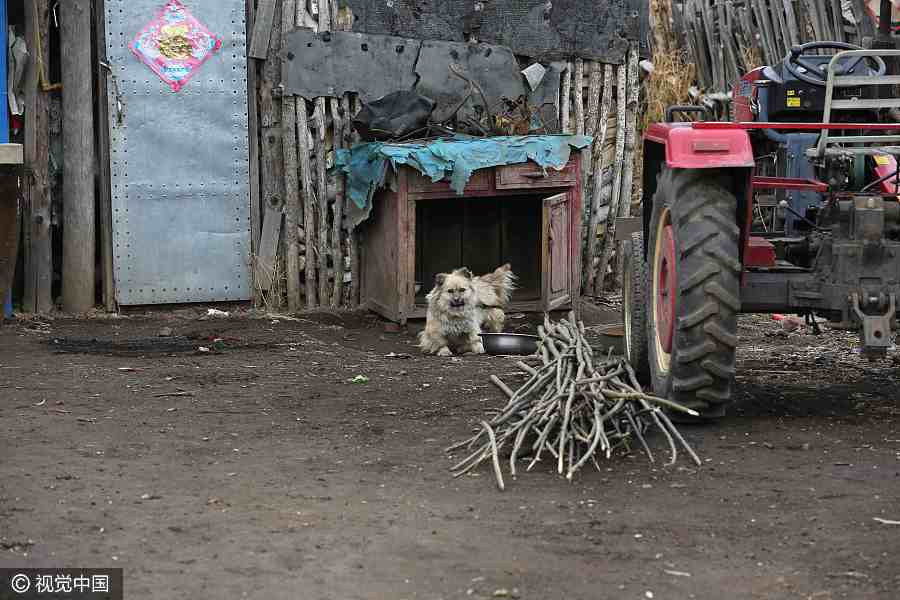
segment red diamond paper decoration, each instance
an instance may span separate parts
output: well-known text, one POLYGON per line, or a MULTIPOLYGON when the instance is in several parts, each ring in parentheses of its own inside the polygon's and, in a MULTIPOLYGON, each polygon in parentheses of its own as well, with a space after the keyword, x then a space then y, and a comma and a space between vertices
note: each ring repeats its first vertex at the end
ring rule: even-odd
POLYGON ((182 4, 179 0, 170 0, 163 8, 156 18, 152 21, 136 36, 131 45, 132 52, 176 92, 180 90, 204 63, 217 51, 221 48, 222 42, 219 38, 197 20, 182 4))

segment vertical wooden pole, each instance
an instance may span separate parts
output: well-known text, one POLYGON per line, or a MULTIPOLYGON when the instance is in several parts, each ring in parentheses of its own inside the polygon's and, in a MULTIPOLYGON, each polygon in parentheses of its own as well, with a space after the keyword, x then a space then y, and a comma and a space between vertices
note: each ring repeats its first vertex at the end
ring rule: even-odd
POLYGON ((48 32, 49 0, 34 0, 25 3, 25 18, 26 42, 31 51, 26 78, 25 141, 24 153, 26 172, 26 186, 27 210, 25 214, 26 238, 25 284, 23 305, 26 312, 39 313, 49 312, 53 308, 52 293, 51 201, 49 183, 49 96, 40 88, 39 71, 36 55, 39 50, 44 57, 49 54, 48 32))
POLYGON ((612 66, 606 63, 604 70, 601 105, 599 121, 599 130, 598 141, 595 145, 596 151, 594 156, 595 164, 593 168, 594 176, 592 183, 592 194, 595 199, 590 217, 587 254, 585 265, 588 276, 587 287, 585 288, 589 294, 594 294, 596 271, 594 264, 597 250, 597 236, 600 220, 601 199, 605 169, 605 150, 607 139, 609 117, 613 93, 612 78, 612 66))
MULTIPOLYGON (((631 216, 631 205, 632 201, 637 121, 637 109, 639 101, 640 87, 638 68, 639 58, 637 44, 632 44, 629 52, 626 90, 625 119, 624 156, 621 199, 619 206, 618 216, 627 217, 631 216)), ((624 265, 624 258, 621 251, 623 247, 620 243, 618 247, 615 275, 615 280, 618 286, 622 280, 624 265)))
POLYGON ((601 257, 595 282, 595 294, 600 295, 603 290, 607 267, 615 247, 615 235, 616 217, 619 212, 619 204, 622 200, 622 169, 625 141, 626 91, 626 66, 622 65, 617 68, 616 109, 617 122, 615 156, 613 166, 615 173, 609 211, 606 224, 606 230, 601 257))
MULTIPOLYGON (((358 231, 355 227, 350 230, 349 248, 348 252, 350 257, 351 267, 350 307, 359 307, 361 295, 361 265, 359 251, 359 242, 360 236, 358 231)), ((351 105, 350 118, 352 119, 361 109, 359 96, 355 93, 351 99, 351 105)), ((352 143, 356 143, 360 140, 357 133, 351 132, 352 137, 351 139, 352 143)))
MULTIPOLYGON (((113 259, 110 159, 107 94, 108 90, 107 79, 109 71, 106 66, 98 65, 96 83, 95 122, 96 122, 98 200, 102 273, 103 303, 106 310, 111 313, 116 310, 113 259)), ((105 0, 94 0, 93 6, 94 48, 97 59, 101 64, 106 64, 105 15, 105 0)))
POLYGON ((570 124, 570 116, 571 112, 570 103, 571 86, 573 66, 569 61, 563 74, 561 90, 561 114, 560 125, 561 133, 571 133, 570 124))
POLYGON ((67 0, 59 5, 60 20, 61 66, 63 89, 63 120, 62 131, 64 156, 63 187, 64 220, 62 290, 64 311, 71 313, 84 313, 93 308, 95 301, 95 205, 94 182, 95 153, 94 144, 93 94, 91 83, 92 61, 90 0, 67 0))
MULTIPOLYGON (((251 240, 251 257, 259 254, 262 214, 260 198, 260 149, 259 126, 259 105, 257 85, 258 79, 258 63, 250 58, 248 50, 247 67, 248 125, 250 188, 250 218, 251 240)), ((246 7, 245 20, 248 49, 251 43, 251 37, 255 29, 256 11, 254 0, 246 0, 246 7)), ((265 34, 268 41, 271 31, 271 26, 265 34)), ((255 278, 255 269, 251 270, 255 278)), ((256 285, 253 289, 256 295, 256 285)))
MULTIPOLYGON (((343 212, 343 192, 342 187, 343 175, 337 175, 336 182, 335 198, 332 207, 332 265, 334 273, 334 279, 331 300, 331 307, 336 308, 341 305, 343 297, 343 261, 341 228, 343 212)), ((341 114, 340 98, 331 98, 330 102, 333 121, 333 149, 335 153, 343 147, 343 121, 341 114)))
MULTIPOLYGON (((329 212, 327 186, 326 163, 327 105, 325 97, 317 97, 315 103, 316 125, 315 145, 316 149, 316 165, 318 208, 318 252, 319 284, 319 300, 322 305, 329 304, 331 290, 328 280, 328 259, 330 252, 328 241, 329 234, 328 219, 329 212)), ((319 32, 331 31, 332 27, 330 0, 319 0, 318 28, 319 32)))
MULTIPOLYGON (((299 201, 299 189, 297 145, 297 97, 291 96, 282 99, 282 126, 285 198, 285 268, 287 280, 287 299, 289 311, 294 312, 300 310, 301 304, 300 287, 298 226, 300 216, 299 201)), ((294 28, 296 13, 296 0, 282 0, 282 44, 285 35, 294 28)), ((306 133, 301 131, 301 136, 306 133)))
MULTIPOLYGON (((279 222, 267 226, 277 232, 281 230, 281 216, 274 214, 274 208, 284 206, 284 163, 281 122, 282 100, 276 92, 280 85, 281 71, 279 56, 281 45, 281 13, 280 3, 276 3, 271 26, 272 30, 266 59, 262 66, 259 86, 260 156, 261 204, 270 209, 268 218, 274 218, 279 222)), ((268 250, 261 249, 257 259, 259 265, 260 255, 273 254, 273 265, 266 265, 271 277, 271 270, 277 262, 277 251, 270 245, 268 250)), ((275 309, 280 309, 282 299, 280 294, 270 296, 267 305, 275 309)), ((254 285, 266 290, 268 281, 258 273, 254 285)), ((280 239, 276 232, 273 238, 280 239)), ((274 284, 276 291, 281 287, 274 284)))

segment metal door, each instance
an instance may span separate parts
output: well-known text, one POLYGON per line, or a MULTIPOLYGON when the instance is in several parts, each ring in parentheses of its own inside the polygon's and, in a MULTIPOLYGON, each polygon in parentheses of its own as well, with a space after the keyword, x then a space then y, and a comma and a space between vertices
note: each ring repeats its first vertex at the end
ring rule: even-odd
POLYGON ((117 301, 122 305, 245 300, 250 298, 250 218, 245 13, 244 0, 105 0, 112 205, 114 263, 117 301), (222 43, 178 92, 138 58, 131 47, 137 35, 162 14, 163 8, 172 4, 183 7, 222 43))

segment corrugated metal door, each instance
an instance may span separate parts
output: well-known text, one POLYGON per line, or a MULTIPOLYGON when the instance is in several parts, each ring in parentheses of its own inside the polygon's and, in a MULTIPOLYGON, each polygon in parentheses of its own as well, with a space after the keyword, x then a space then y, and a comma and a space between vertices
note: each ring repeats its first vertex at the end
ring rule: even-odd
POLYGON ((245 0, 181 0, 186 10, 221 41, 221 47, 200 67, 182 89, 176 92, 134 54, 130 47, 136 36, 159 15, 167 0, 105 0, 107 54, 110 68, 108 82, 114 263, 117 301, 122 305, 245 300, 250 298, 250 222, 245 13, 245 0))

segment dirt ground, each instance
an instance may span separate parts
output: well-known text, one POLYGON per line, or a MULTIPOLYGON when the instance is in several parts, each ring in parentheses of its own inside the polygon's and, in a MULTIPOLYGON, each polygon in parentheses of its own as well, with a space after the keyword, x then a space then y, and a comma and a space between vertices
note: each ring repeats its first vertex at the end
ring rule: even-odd
POLYGON ((769 317, 744 317, 735 406, 717 425, 680 427, 705 462, 700 469, 685 460, 666 468, 660 438, 655 466, 641 454, 616 457, 566 483, 545 461, 498 492, 488 466, 467 477, 451 479, 445 447, 467 435, 484 410, 504 401, 487 379, 492 372, 514 381, 511 357, 426 358, 416 354, 411 333, 387 333, 376 318, 360 314, 311 316, 300 320, 245 318, 198 320, 194 311, 100 320, 16 321, 0 327, 0 566, 124 567, 127 598, 393 599, 518 598, 529 599, 895 599, 900 597, 900 525, 889 523, 900 519, 900 369, 889 360, 871 364, 855 353, 856 335, 783 334, 769 317))

